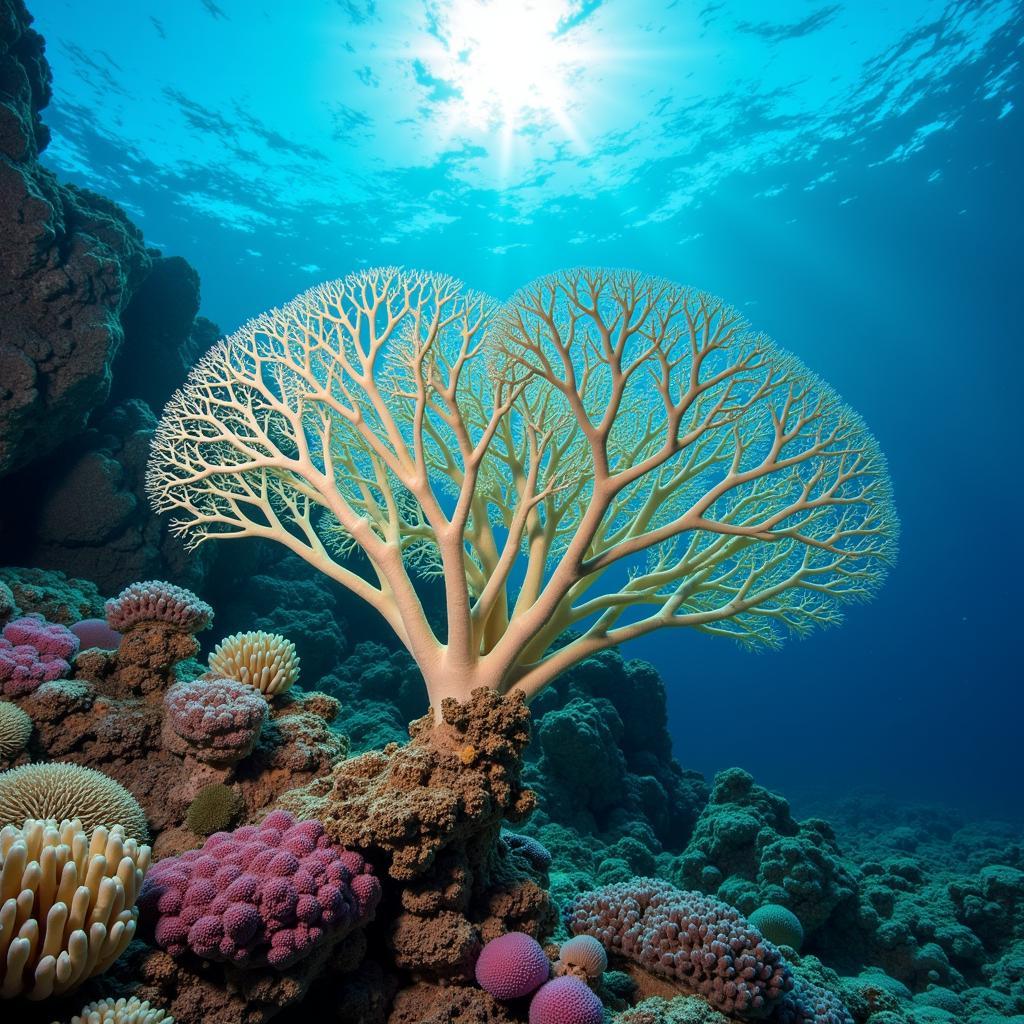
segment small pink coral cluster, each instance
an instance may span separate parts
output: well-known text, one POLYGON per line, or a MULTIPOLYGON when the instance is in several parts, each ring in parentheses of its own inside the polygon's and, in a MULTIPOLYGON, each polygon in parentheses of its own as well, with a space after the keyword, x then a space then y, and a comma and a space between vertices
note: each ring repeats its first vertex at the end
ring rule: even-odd
POLYGON ((764 939, 733 907, 705 894, 680 890, 660 879, 640 878, 607 886, 578 897, 566 912, 567 925, 572 933, 593 935, 608 949, 636 962, 651 972, 671 978, 686 989, 705 998, 714 1007, 727 1013, 759 1015, 794 987, 792 975, 778 950, 764 939))
POLYGON ((148 874, 139 901, 144 923, 153 928, 156 942, 175 957, 190 951, 204 959, 230 962, 240 966, 269 965, 282 971, 305 957, 330 936, 338 937, 369 921, 381 896, 380 883, 359 853, 345 852, 332 843, 319 820, 298 821, 284 811, 273 812, 259 825, 213 834, 200 849, 160 861, 148 874))
POLYGON ((232 764, 251 754, 268 715, 268 704, 261 694, 246 684, 224 679, 199 679, 175 683, 164 696, 170 725, 176 733, 193 747, 197 757, 214 764, 232 764))
POLYGON ((11 620, 0 633, 0 692, 7 696, 20 696, 31 692, 44 682, 65 678, 70 672, 70 663, 79 650, 79 639, 64 626, 46 622, 41 616, 30 615, 11 620))
POLYGON ((535 939, 525 933, 509 932, 490 941, 483 948, 475 966, 475 977, 483 989, 499 1000, 518 1000, 532 995, 529 1010, 529 1024, 601 1024, 604 1018, 601 1001, 585 982, 576 977, 566 976, 549 981, 551 964, 543 949, 535 939))
POLYGON ((213 608, 189 590, 163 581, 151 580, 131 584, 115 597, 105 603, 106 622, 112 630, 123 633, 136 624, 158 622, 172 625, 186 632, 195 633, 207 628, 213 621, 213 608))

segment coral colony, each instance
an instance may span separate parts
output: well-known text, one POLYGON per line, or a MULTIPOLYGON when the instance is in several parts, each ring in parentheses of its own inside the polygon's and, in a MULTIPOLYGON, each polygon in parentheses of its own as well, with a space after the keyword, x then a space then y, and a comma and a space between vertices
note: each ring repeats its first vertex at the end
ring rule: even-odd
MULTIPOLYGON (((21 295, 0 335, 29 339, 16 374, 0 350, 0 473, 14 472, 72 440, 75 523, 26 492, 49 568, 0 568, 0 1019, 30 1024, 257 1024, 315 1019, 342 1024, 948 1024, 1024 1020, 1024 862, 1015 837, 926 812, 899 822, 859 803, 843 812, 875 823, 859 832, 794 818, 787 803, 737 767, 719 773, 712 788, 673 759, 663 681, 650 664, 624 660, 619 644, 676 626, 762 648, 840 621, 845 605, 873 596, 895 554, 898 526, 885 459, 864 423, 825 383, 712 295, 628 270, 575 269, 553 273, 498 301, 439 274, 381 267, 318 286, 212 345, 218 330, 198 317, 198 278, 185 261, 160 256, 116 205, 91 192, 63 185, 37 159, 50 138, 39 113, 50 97, 49 65, 21 0, 0 0, 0 158, 3 278, 21 295), (150 339, 153 372, 140 372, 138 334, 150 339), (134 373, 139 378, 126 401, 115 390, 134 373)), ((763 715, 767 749, 777 705, 753 681, 734 713, 763 715)), ((695 724, 729 741, 729 724, 699 718, 706 665, 687 677, 695 724)))

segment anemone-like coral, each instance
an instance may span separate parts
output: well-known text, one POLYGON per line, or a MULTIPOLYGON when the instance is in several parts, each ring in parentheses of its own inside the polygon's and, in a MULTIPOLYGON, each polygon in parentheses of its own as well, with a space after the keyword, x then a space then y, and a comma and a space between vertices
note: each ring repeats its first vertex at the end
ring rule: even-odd
POLYGON ((150 580, 131 584, 105 604, 106 621, 112 630, 122 633, 141 623, 163 623, 189 633, 197 633, 209 627, 213 618, 213 608, 187 589, 160 580, 150 580))
POLYGON ((536 991, 549 977, 551 965, 542 947, 533 937, 520 932, 509 932, 488 942, 483 948, 475 966, 475 978, 482 988, 498 999, 509 1000, 522 998, 536 991))
POLYGON ((218 676, 239 681, 253 687, 269 698, 289 690, 299 677, 300 661, 293 643, 280 635, 260 630, 234 634, 221 641, 209 656, 210 671, 218 676))
POLYGON ((103 973, 122 953, 134 937, 137 919, 136 900, 150 862, 150 849, 125 836, 123 828, 96 828, 89 837, 80 820, 63 821, 28 819, 20 826, 6 825, 0 835, 0 998, 23 996, 37 1000, 70 992, 92 976, 103 973))
POLYGON ((145 813, 131 793, 117 782, 100 772, 77 764, 65 763, 38 763, 25 765, 0 774, 0 825, 17 824, 27 819, 79 820, 86 832, 90 834, 100 827, 122 827, 126 836, 137 841, 144 841, 149 837, 145 813))
POLYGON ((31 692, 44 682, 66 677, 71 669, 70 663, 79 649, 79 639, 63 625, 47 622, 41 616, 27 615, 10 621, 0 632, 0 692, 8 696, 20 696, 31 692))
POLYGON ((9 761, 23 752, 31 736, 33 726, 31 717, 16 705, 5 701, 0 701, 0 760, 9 761))
POLYGON ((197 758, 212 764, 225 765, 234 764, 251 753, 268 716, 267 701, 249 686, 230 679, 199 679, 176 683, 165 694, 168 722, 175 734, 185 741, 197 758))
POLYGON ((151 1006, 148 1001, 140 1001, 136 996, 118 999, 108 998, 88 1004, 71 1019, 70 1024, 174 1024, 174 1018, 170 1017, 164 1010, 151 1006))
POLYGON ((297 821, 285 811, 274 811, 258 826, 249 826, 210 837, 200 849, 161 861, 149 875, 139 902, 157 944, 176 957, 191 952, 204 959, 229 962, 241 967, 267 965, 282 971, 309 955, 319 943, 341 936, 369 921, 381 896, 380 884, 359 854, 342 850, 333 844, 318 820, 297 821))

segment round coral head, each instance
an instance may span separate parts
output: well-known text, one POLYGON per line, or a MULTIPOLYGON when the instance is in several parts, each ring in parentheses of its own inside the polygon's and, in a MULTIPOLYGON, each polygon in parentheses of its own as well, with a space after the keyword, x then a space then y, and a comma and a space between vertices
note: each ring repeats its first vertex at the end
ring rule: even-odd
POLYGON ((564 976, 548 982, 539 989, 531 1002, 529 1012, 529 1024, 603 1024, 603 1011, 601 1001, 584 982, 574 976, 564 976))
POLYGON ((489 941, 484 947, 477 961, 475 970, 476 978, 481 987, 497 999, 508 1000, 522 998, 534 992, 548 979, 550 972, 550 962, 538 942, 525 933, 511 932, 489 941))
POLYGON ((82 649, 96 648, 106 650, 119 650, 123 634, 109 627, 105 619, 91 618, 75 622, 69 629, 80 639, 82 649))

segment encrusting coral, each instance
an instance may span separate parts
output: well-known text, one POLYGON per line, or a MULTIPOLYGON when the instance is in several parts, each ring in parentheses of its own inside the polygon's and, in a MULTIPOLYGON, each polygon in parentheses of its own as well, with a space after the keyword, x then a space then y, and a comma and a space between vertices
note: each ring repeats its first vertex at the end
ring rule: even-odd
POLYGON ((281 635, 259 631, 232 634, 220 642, 208 658, 211 674, 246 684, 256 689, 269 699, 290 689, 299 679, 300 662, 293 643, 281 635))
POLYGON ((117 999, 109 998, 88 1004, 71 1019, 69 1024, 175 1024, 174 1019, 160 1009, 151 1006, 148 1001, 141 1001, 135 996, 117 999))
POLYGON ((168 689, 164 699, 167 710, 166 722, 176 735, 185 741, 189 749, 199 760, 215 765, 231 765, 250 755, 269 716, 267 702, 261 694, 245 684, 229 679, 201 679, 182 681, 168 689))
POLYGON ((56 762, 29 764, 0 773, 0 825, 17 823, 27 818, 66 820, 79 820, 90 835, 96 828, 121 826, 129 838, 144 842, 149 835, 145 812, 132 794, 115 780, 100 772, 77 764, 56 762))
POLYGON ((79 648, 79 639, 70 630, 59 624, 46 622, 41 616, 29 615, 9 621, 0 632, 0 692, 11 698, 31 692, 44 682, 64 678, 70 673, 70 663, 79 648))
POLYGON ((22 995, 34 1001, 70 992, 92 976, 102 973, 124 952, 135 934, 137 917, 136 900, 150 862, 150 849, 125 836, 124 829, 97 827, 89 836, 80 822, 28 819, 19 827, 8 825, 0 830, 0 998, 9 999, 22 995))
POLYGON ((9 763, 24 751, 30 739, 33 727, 31 718, 15 704, 5 701, 0 701, 0 761, 9 763))
POLYGON ((190 830, 200 836, 209 836, 216 832, 226 830, 236 823, 244 810, 244 804, 241 797, 235 788, 221 783, 211 783, 199 791, 188 807, 185 823, 190 830))

